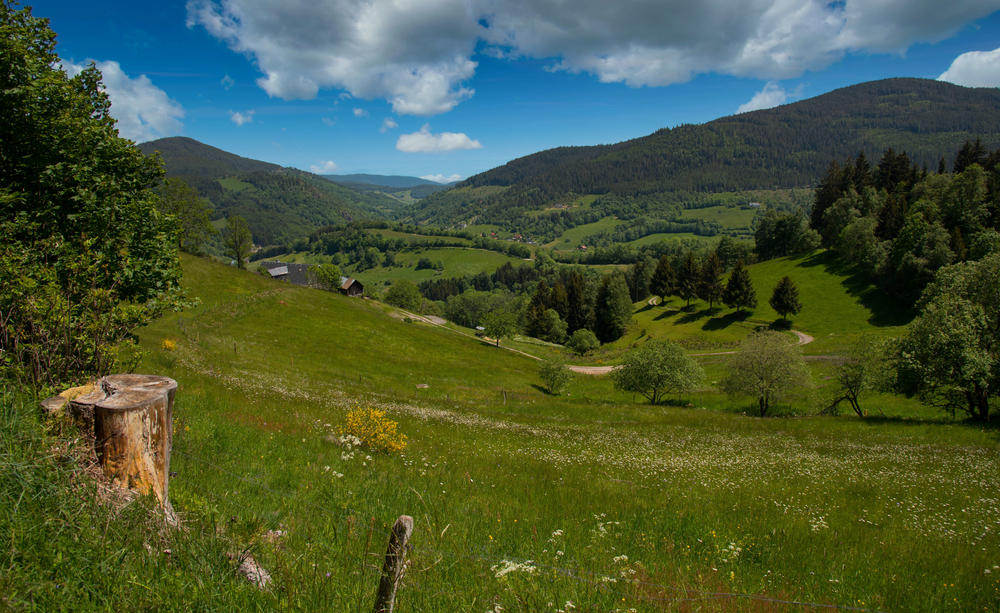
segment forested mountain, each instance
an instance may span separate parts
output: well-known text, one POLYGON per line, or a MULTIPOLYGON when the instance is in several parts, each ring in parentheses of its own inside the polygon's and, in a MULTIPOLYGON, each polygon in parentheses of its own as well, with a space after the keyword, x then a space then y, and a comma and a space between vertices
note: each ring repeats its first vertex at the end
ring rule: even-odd
POLYGON ((400 207, 398 200, 376 193, 363 193, 312 173, 238 156, 185 137, 171 137, 139 144, 138 148, 148 155, 159 151, 163 160, 167 177, 183 179, 211 202, 214 219, 240 214, 248 221, 256 245, 268 245, 305 236, 317 228, 356 219, 382 219, 393 216, 393 209, 400 207))
POLYGON ((410 188, 422 185, 432 184, 447 187, 454 183, 444 184, 438 184, 421 178, 409 176, 389 175, 357 174, 347 174, 345 175, 320 175, 329 180, 344 184, 363 184, 390 187, 391 188, 410 188))
POLYGON ((210 179, 218 179, 253 171, 274 172, 281 170, 281 166, 235 155, 187 137, 168 137, 136 145, 144 153, 149 155, 156 151, 160 152, 163 159, 167 177, 194 176, 210 179))
POLYGON ((432 195, 404 212, 413 220, 453 224, 474 213, 484 221, 508 225, 526 212, 576 195, 597 194, 628 200, 646 201, 654 210, 659 199, 682 201, 690 194, 759 189, 780 189, 816 185, 831 159, 843 159, 864 150, 877 152, 890 147, 906 151, 912 161, 936 169, 941 158, 951 159, 966 140, 980 138, 985 147, 1000 146, 1000 90, 993 88, 968 88, 926 79, 899 78, 858 84, 780 107, 724 117, 702 125, 683 125, 615 145, 558 148, 533 154, 468 179, 457 186, 471 188, 465 197, 449 192, 432 195), (484 197, 475 189, 486 186, 507 188, 484 197))

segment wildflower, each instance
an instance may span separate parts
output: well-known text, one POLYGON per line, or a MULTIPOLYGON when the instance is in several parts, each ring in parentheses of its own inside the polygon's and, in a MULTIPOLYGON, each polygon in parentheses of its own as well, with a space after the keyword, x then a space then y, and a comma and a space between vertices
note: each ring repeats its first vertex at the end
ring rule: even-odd
POLYGON ((161 343, 161 348, 166 351, 173 351, 176 347, 176 342, 170 339, 166 339, 161 343))

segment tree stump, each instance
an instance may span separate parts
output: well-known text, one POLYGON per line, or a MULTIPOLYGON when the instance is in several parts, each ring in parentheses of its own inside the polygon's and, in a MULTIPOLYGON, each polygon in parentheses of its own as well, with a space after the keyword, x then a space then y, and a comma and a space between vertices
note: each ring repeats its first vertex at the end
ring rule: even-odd
POLYGON ((105 377, 100 383, 105 396, 93 403, 95 449, 104 473, 119 487, 133 489, 143 494, 154 493, 160 503, 169 513, 171 509, 168 498, 169 467, 173 433, 172 410, 177 383, 169 378, 152 375, 123 374, 105 377))

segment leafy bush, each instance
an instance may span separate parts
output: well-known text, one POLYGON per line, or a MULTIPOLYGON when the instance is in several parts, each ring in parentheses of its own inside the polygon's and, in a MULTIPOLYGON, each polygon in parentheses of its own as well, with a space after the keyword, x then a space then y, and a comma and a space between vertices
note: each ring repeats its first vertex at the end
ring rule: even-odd
POLYGON ((564 364, 553 360, 543 360, 539 365, 539 376, 545 382, 551 393, 556 394, 560 392, 571 379, 572 373, 568 367, 564 364))
POLYGON ((359 407, 349 412, 345 423, 340 429, 341 436, 348 436, 356 438, 359 444, 373 451, 388 453, 402 451, 406 446, 406 436, 397 432, 398 423, 385 417, 386 412, 370 407, 359 407))
POLYGON ((587 329, 580 329, 574 332, 566 343, 566 347, 577 353, 579 355, 583 355, 598 348, 600 344, 593 332, 587 329))
POLYGON ((702 368, 691 358, 685 355, 680 345, 674 342, 665 340, 654 340, 627 354, 621 366, 613 370, 610 375, 616 389, 643 394, 652 404, 657 404, 665 395, 693 390, 704 380, 705 374, 702 368))

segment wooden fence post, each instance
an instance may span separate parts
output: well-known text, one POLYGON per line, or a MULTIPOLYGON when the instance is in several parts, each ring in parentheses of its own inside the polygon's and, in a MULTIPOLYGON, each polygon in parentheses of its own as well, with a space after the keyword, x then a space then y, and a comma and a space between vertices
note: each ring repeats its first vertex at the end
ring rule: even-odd
POLYGON ((374 607, 374 613, 392 613, 397 589, 405 568, 405 561, 406 549, 413 530, 413 517, 403 515, 399 517, 393 526, 385 559, 374 607))

